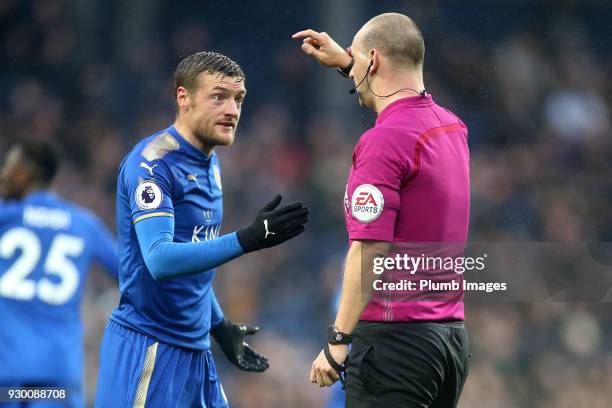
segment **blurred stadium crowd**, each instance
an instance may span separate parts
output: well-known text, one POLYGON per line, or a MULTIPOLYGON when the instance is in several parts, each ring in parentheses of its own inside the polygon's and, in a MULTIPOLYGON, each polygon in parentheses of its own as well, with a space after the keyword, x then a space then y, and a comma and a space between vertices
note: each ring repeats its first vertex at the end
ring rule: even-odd
MULTIPOLYGON (((248 94, 235 145, 220 149, 225 197, 225 232, 245 224, 273 193, 281 192, 290 199, 302 199, 311 207, 312 217, 307 234, 281 248, 244 257, 219 269, 215 288, 226 315, 234 320, 259 323, 263 330, 252 341, 271 360, 271 369, 264 375, 243 374, 217 359, 232 406, 240 408, 322 407, 327 394, 307 383, 308 369, 322 342, 347 243, 343 217, 342 201, 353 145, 375 116, 363 116, 352 96, 341 97, 348 109, 338 113, 321 108, 321 80, 345 81, 306 59, 289 37, 294 31, 311 26, 334 34, 334 27, 321 27, 323 2, 236 4, 222 2, 120 1, 0 0, 0 151, 22 137, 56 139, 66 159, 54 187, 64 196, 96 211, 114 228, 115 173, 120 160, 139 139, 167 126, 173 119, 171 74, 180 56, 201 49, 220 51, 239 61, 246 73, 248 94)), ((470 240, 484 241, 612 241, 612 95, 610 39, 612 35, 612 5, 603 2, 485 1, 391 1, 387 2, 350 2, 355 18, 350 27, 354 32, 371 16, 386 11, 401 11, 413 17, 423 30, 427 47, 425 83, 436 101, 460 114, 470 129, 472 200, 470 240)), ((556 407, 609 407, 612 400, 612 315, 610 305, 546 302, 531 304, 468 305, 466 314, 473 352, 471 371, 460 408, 556 407)), ((90 279, 83 315, 87 329, 87 391, 90 399, 94 393, 99 341, 106 319, 118 299, 115 287, 101 274, 93 273, 90 279)), ((336 36, 346 46, 352 37, 336 36)))

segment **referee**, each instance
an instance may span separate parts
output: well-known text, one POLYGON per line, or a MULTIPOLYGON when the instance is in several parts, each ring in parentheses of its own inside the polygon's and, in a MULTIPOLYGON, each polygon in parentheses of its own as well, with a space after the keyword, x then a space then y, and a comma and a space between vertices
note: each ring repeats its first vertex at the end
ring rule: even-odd
POLYGON ((329 326, 326 345, 312 365, 310 381, 322 387, 335 384, 346 369, 346 408, 456 407, 467 375, 469 355, 468 335, 463 323, 464 317, 463 303, 459 301, 415 302, 383 301, 372 295, 372 269, 361 271, 361 265, 372 265, 374 257, 388 254, 393 243, 466 243, 469 215, 469 157, 466 126, 455 114, 437 105, 425 89, 423 79, 424 43, 421 31, 409 17, 393 12, 372 17, 357 33, 346 52, 328 34, 308 29, 294 34, 292 38, 303 40, 302 50, 323 65, 336 68, 356 83, 351 93, 357 92, 360 104, 378 113, 375 126, 361 136, 354 150, 344 201, 345 215, 350 244, 346 260, 340 304, 334 325, 329 326))

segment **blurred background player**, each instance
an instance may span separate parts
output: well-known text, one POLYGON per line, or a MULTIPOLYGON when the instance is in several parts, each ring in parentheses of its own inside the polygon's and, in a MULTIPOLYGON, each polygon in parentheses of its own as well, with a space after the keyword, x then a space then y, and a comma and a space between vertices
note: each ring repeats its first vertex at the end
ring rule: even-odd
POLYGON ((293 39, 303 39, 302 50, 325 66, 333 67, 354 81, 360 104, 378 114, 375 126, 361 136, 354 152, 345 194, 345 215, 350 244, 346 262, 339 308, 334 325, 329 327, 326 345, 312 365, 310 381, 321 386, 330 386, 339 379, 339 372, 347 369, 346 407, 414 407, 452 408, 456 406, 466 379, 469 350, 464 320, 463 302, 452 299, 445 301, 410 302, 371 296, 374 277, 370 267, 374 257, 387 255, 392 243, 464 243, 467 239, 470 195, 469 184, 469 157, 466 125, 451 112, 437 105, 425 91, 423 73, 425 47, 421 31, 409 17, 396 13, 385 13, 372 18, 356 34, 347 52, 325 33, 307 30, 294 34, 293 39))
POLYGON ((82 387, 84 359, 83 352, 83 332, 80 310, 87 273, 92 262, 99 262, 113 278, 117 279, 118 269, 116 243, 111 234, 99 219, 90 212, 62 198, 51 191, 50 186, 59 165, 59 158, 51 145, 45 142, 21 142, 10 147, 0 174, 0 317, 0 386, 23 387, 65 387, 71 395, 66 403, 33 402, 22 405, 29 407, 82 407, 84 403, 82 387))
POLYGON ((120 303, 113 313, 107 326, 101 349, 101 362, 95 406, 99 408, 120 406, 177 408, 188 407, 220 408, 229 406, 218 376, 210 349, 209 332, 217 342, 229 360, 242 370, 261 372, 268 368, 268 360, 254 351, 244 340, 245 335, 256 333, 256 328, 237 325, 225 319, 212 287, 216 267, 244 254, 280 244, 302 233, 308 218, 308 209, 298 202, 279 207, 282 198, 278 195, 259 212, 251 226, 220 236, 223 213, 220 165, 214 150, 216 146, 227 146, 233 143, 246 92, 244 74, 239 65, 226 56, 212 52, 198 52, 182 59, 174 73, 175 87, 176 118, 173 125, 141 141, 125 158, 120 167, 117 188, 117 218, 120 253, 120 303))

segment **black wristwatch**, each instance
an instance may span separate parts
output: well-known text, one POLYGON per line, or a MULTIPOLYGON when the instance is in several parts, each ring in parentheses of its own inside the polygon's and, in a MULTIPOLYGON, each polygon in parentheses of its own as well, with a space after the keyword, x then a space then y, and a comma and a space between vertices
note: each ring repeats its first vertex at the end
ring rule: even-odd
POLYGON ((333 325, 330 325, 327 330, 327 343, 333 345, 344 344, 348 344, 352 342, 353 336, 339 331, 337 327, 333 325))
POLYGON ((351 70, 353 66, 355 61, 353 57, 352 57, 350 62, 346 67, 342 68, 337 68, 338 73, 340 73, 343 77, 348 78, 351 70))

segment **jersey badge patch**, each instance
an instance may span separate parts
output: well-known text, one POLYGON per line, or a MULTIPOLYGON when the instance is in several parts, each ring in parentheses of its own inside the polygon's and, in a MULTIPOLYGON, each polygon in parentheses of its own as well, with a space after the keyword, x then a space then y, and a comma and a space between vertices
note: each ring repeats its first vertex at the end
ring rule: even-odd
POLYGON ((380 190, 372 184, 362 184, 357 187, 352 194, 351 205, 351 209, 352 217, 363 223, 369 223, 379 218, 382 213, 384 206, 384 198, 380 190))
POLYGON ((138 207, 142 210, 150 210, 158 208, 161 204, 163 196, 160 187, 154 182, 149 180, 140 183, 136 189, 135 196, 136 203, 138 207))

